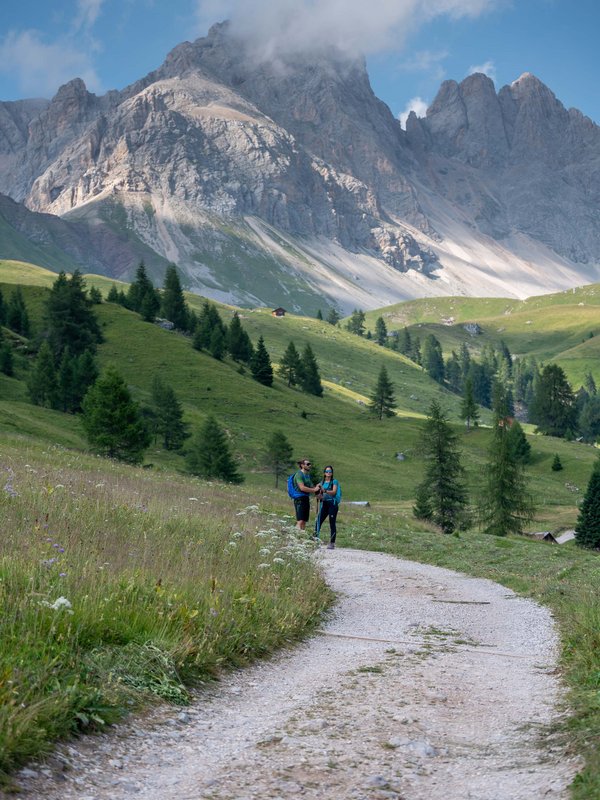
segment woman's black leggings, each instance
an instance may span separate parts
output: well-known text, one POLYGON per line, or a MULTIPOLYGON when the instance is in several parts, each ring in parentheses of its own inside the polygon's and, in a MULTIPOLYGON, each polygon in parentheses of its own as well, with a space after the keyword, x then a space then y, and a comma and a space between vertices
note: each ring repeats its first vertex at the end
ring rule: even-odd
POLYGON ((319 532, 323 524, 326 519, 329 518, 330 534, 330 543, 334 544, 336 540, 336 535, 337 531, 336 522, 339 507, 337 503, 329 502, 322 502, 318 522, 319 528, 319 532))

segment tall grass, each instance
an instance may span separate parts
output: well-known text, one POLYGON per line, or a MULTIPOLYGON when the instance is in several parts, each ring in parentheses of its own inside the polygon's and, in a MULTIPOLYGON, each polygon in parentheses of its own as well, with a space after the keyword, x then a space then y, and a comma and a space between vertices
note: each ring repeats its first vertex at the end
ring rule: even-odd
POLYGON ((189 685, 213 676, 223 667, 242 664, 302 635, 316 623, 332 597, 310 559, 310 545, 297 539, 285 520, 265 510, 238 489, 195 481, 165 473, 158 475, 68 453, 57 448, 24 452, 3 443, 0 447, 0 608, 0 773, 5 773, 48 750, 55 740, 81 728, 102 727, 129 708, 154 697, 186 703, 189 685))
POLYGON ((412 518, 409 503, 376 506, 363 516, 354 515, 340 532, 340 544, 386 552, 416 561, 434 564, 477 576, 490 578, 524 595, 530 596, 551 608, 558 623, 562 642, 562 669, 569 688, 569 717, 563 729, 565 747, 585 758, 585 767, 572 784, 573 800, 591 800, 600 797, 600 640, 600 553, 580 549, 573 543, 560 546, 519 537, 498 538, 471 532, 458 536, 445 536, 412 518))

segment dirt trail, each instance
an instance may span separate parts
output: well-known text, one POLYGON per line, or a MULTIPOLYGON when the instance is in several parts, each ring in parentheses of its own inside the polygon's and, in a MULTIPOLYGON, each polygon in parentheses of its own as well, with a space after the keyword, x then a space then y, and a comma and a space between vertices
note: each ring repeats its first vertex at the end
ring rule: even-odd
POLYGON ((546 726, 556 719, 562 691, 555 669, 558 643, 549 611, 494 583, 376 553, 337 549, 319 554, 331 586, 342 595, 336 612, 320 634, 298 648, 246 670, 229 675, 185 711, 164 709, 120 726, 106 734, 62 747, 44 770, 23 779, 25 797, 52 800, 119 800, 133 797, 172 800, 241 800, 290 797, 365 800, 400 798, 407 800, 531 800, 535 798, 565 798, 578 763, 565 758, 545 734, 546 726))

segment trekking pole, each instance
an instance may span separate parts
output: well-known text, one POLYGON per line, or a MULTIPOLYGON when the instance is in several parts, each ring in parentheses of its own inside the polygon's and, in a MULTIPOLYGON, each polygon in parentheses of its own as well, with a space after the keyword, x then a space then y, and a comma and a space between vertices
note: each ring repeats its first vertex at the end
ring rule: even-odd
POLYGON ((318 542, 320 542, 320 529, 321 519, 320 521, 321 514, 320 503, 322 503, 322 499, 321 501, 318 495, 317 498, 317 508, 316 529, 316 533, 315 537, 318 542))

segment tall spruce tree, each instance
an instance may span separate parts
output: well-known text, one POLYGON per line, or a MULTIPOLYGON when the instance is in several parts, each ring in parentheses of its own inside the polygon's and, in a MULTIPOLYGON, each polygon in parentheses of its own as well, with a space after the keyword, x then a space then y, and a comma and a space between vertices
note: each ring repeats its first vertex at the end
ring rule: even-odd
POLYGON ((379 316, 376 321, 375 326, 375 340, 380 346, 384 346, 387 342, 388 330, 383 317, 379 316))
POLYGON ((203 303, 201 310, 194 332, 192 345, 195 349, 211 351, 211 345, 215 329, 219 329, 221 336, 216 335, 225 342, 227 334, 227 330, 223 322, 215 305, 206 300, 203 303))
POLYGON ((331 307, 328 313, 326 321, 333 326, 337 325, 340 320, 340 315, 338 311, 333 307, 331 307))
POLYGON ((40 348, 32 370, 28 379, 28 391, 33 404, 57 409, 59 402, 59 395, 57 374, 53 352, 48 342, 44 341, 40 348))
POLYGON ((474 398, 472 377, 468 376, 465 382, 463 399, 460 410, 460 418, 466 422, 467 430, 469 431, 472 424, 477 427, 479 420, 479 410, 474 398))
POLYGON ((531 455, 531 446, 527 438, 519 421, 515 420, 509 425, 508 434, 508 444, 512 457, 518 462, 525 464, 529 462, 531 455))
POLYGON ((432 401, 420 441, 420 447, 425 459, 425 472, 423 481, 417 488, 417 502, 412 512, 423 518, 427 519, 437 526, 447 535, 468 526, 468 498, 464 482, 464 470, 461 463, 460 451, 457 444, 457 438, 444 413, 437 402, 432 401))
POLYGON ((275 488, 278 487, 279 478, 285 476, 293 464, 293 450, 292 446, 285 435, 282 431, 275 431, 266 443, 265 454, 265 464, 275 476, 275 488))
POLYGON ((193 437, 186 455, 186 464, 189 471, 193 474, 206 479, 216 479, 235 484, 243 482, 243 475, 239 474, 238 466, 231 452, 225 431, 220 427, 215 417, 211 415, 206 420, 203 426, 193 437))
POLYGON ((289 387, 297 385, 299 381, 299 377, 301 369, 301 359, 293 341, 290 341, 282 357, 279 367, 279 374, 285 381, 289 387))
POLYGON ((302 390, 310 394, 320 397, 323 395, 323 387, 321 381, 317 360, 313 351, 308 342, 303 349, 300 361, 299 380, 302 390))
POLYGON ((394 409, 396 405, 394 393, 394 387, 388 376, 386 367, 382 364, 378 377, 377 383, 370 397, 369 411, 380 420, 384 417, 389 417, 394 416, 394 409))
POLYGON ((432 379, 439 383, 443 383, 445 371, 441 345, 438 339, 432 334, 428 334, 424 341, 422 353, 422 365, 432 379))
POLYGON ((76 270, 69 280, 63 271, 58 276, 52 287, 45 306, 44 321, 48 340, 56 359, 60 360, 64 350, 68 347, 72 356, 78 356, 86 350, 94 352, 98 343, 102 341, 102 336, 96 315, 86 291, 83 276, 76 270))
POLYGON ((234 312, 226 334, 226 342, 227 350, 234 361, 239 362, 250 363, 254 351, 250 338, 241 323, 238 312, 234 312))
POLYGON ((134 401, 123 378, 114 367, 108 367, 88 391, 83 401, 83 424, 90 445, 103 455, 130 463, 138 463, 142 461, 144 452, 150 443, 150 436, 143 419, 138 403, 134 401))
POLYGON ((164 384, 160 376, 156 375, 153 380, 152 387, 152 397, 154 425, 156 433, 162 438, 163 446, 166 450, 176 451, 181 449, 188 435, 188 426, 183 419, 183 409, 172 387, 164 384))
POLYGON ((533 500, 529 494, 522 461, 518 460, 511 450, 509 435, 509 422, 506 415, 506 399, 500 396, 495 410, 493 436, 487 464, 484 471, 484 480, 478 504, 478 513, 480 527, 484 533, 499 536, 505 536, 511 533, 518 534, 523 533, 525 525, 533 519, 534 513, 533 500))
POLYGON ((154 316, 156 316, 160 307, 160 299, 148 275, 144 262, 142 261, 137 268, 134 280, 130 285, 127 295, 127 306, 132 310, 141 313, 145 301, 149 307, 147 310, 154 309, 154 316))
POLYGON ((600 459, 597 459, 590 478, 579 513, 575 529, 575 539, 577 544, 582 547, 592 549, 600 549, 600 459))
POLYGON ((273 370, 268 352, 265 346, 262 334, 259 338, 250 366, 253 378, 265 386, 272 386, 273 382, 273 370))
POLYGON ((347 331, 363 337, 365 330, 365 312, 359 309, 354 309, 346 325, 347 331))
POLYGON ((571 435, 575 432, 577 424, 577 415, 575 398, 562 368, 556 364, 550 364, 543 369, 536 384, 533 402, 529 412, 530 420, 535 423, 540 431, 545 434, 560 437, 571 435))
POLYGON ((6 326, 15 332, 27 338, 30 334, 30 321, 21 286, 18 286, 12 291, 7 304, 5 316, 6 322, 6 326))
POLYGON ((162 316, 172 322, 176 329, 183 331, 188 330, 188 319, 189 311, 183 293, 177 269, 175 265, 172 264, 167 267, 165 275, 161 300, 161 312, 162 316))

